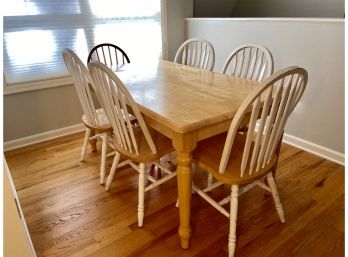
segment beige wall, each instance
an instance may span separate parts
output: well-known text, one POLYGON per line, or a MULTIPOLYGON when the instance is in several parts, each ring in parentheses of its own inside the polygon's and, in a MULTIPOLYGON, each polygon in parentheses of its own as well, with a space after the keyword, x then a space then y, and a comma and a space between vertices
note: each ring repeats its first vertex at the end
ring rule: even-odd
POLYGON ((81 122, 82 109, 79 103, 75 89, 72 84, 67 86, 63 86, 14 94, 4 96, 3 101, 4 106, 3 110, 4 142, 41 133, 77 124, 81 122))

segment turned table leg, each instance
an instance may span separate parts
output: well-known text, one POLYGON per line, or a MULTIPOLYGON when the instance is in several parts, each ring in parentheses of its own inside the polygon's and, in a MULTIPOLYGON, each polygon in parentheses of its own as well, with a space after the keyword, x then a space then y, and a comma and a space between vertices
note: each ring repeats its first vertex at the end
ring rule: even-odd
POLYGON ((179 233, 181 240, 181 246, 185 249, 189 248, 189 241, 191 234, 190 219, 191 197, 192 180, 191 159, 191 153, 178 152, 177 159, 178 163, 177 172, 178 187, 179 203, 180 222, 179 233))
POLYGON ((191 153, 196 146, 197 142, 197 133, 196 131, 185 134, 174 134, 173 138, 173 145, 177 152, 177 163, 178 161, 177 172, 178 188, 179 208, 180 224, 178 232, 180 236, 182 248, 187 249, 189 248, 189 242, 191 235, 190 214, 191 216, 191 202, 192 180, 192 173, 191 162, 192 158, 191 153))

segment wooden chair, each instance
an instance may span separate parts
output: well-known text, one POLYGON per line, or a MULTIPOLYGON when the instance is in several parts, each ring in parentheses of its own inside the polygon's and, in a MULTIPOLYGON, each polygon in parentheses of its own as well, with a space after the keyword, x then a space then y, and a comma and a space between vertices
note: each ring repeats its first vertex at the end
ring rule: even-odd
MULTIPOLYGON (((274 67, 273 58, 271 52, 265 47, 261 45, 255 44, 243 44, 236 49, 230 54, 225 63, 222 72, 224 74, 231 75, 242 78, 261 82, 261 81, 270 76, 273 72, 274 67)), ((206 190, 207 191, 211 188, 213 181, 213 176, 209 173, 208 180, 208 184, 206 190)), ((244 131, 247 129, 244 124, 238 131, 244 131)))
POLYGON ((119 65, 123 64, 130 63, 130 61, 126 53, 119 47, 113 44, 109 43, 103 43, 97 45, 93 47, 89 54, 87 60, 87 64, 91 61, 96 60, 101 62, 110 67, 114 65, 119 65))
MULTIPOLYGON (((83 110, 82 122, 86 127, 85 137, 81 153, 80 161, 84 161, 89 140, 95 140, 98 138, 102 138, 102 151, 101 156, 100 179, 100 183, 103 184, 105 175, 105 164, 107 155, 108 137, 113 131, 111 126, 107 118, 103 108, 96 109, 94 104, 92 91, 95 91, 95 86, 86 67, 75 53, 69 49, 64 49, 63 54, 63 58, 68 71, 73 80, 75 88, 83 110)), ((94 145, 93 151, 96 151, 95 144, 94 145)), ((97 97, 99 101, 98 94, 97 97)))
POLYGON ((245 44, 240 46, 230 54, 225 63, 223 68, 222 73, 227 74, 246 79, 258 81, 261 81, 270 76, 273 72, 273 59, 272 55, 268 49, 263 46, 256 44, 245 44))
POLYGON ((101 98, 107 116, 113 128, 114 135, 113 142, 116 152, 109 175, 108 176, 105 189, 109 190, 112 181, 121 155, 129 160, 130 165, 139 172, 138 219, 138 227, 143 226, 144 212, 144 193, 149 190, 163 183, 176 176, 176 172, 171 171, 159 163, 160 158, 174 151, 171 140, 158 132, 147 127, 137 105, 125 86, 119 79, 114 72, 105 65, 97 61, 93 61, 88 64, 89 70, 101 98), (146 173, 145 168, 145 164, 154 164, 167 174, 167 175, 158 180, 146 173), (129 117, 130 111, 137 120, 139 125, 136 127, 132 126, 129 117), (151 184, 145 187, 145 174, 151 184), (139 162, 139 165, 134 164, 139 162))
POLYGON ((307 73, 303 68, 291 67, 282 70, 270 76, 245 99, 232 121, 228 133, 218 135, 199 142, 196 148, 192 154, 194 163, 211 174, 219 181, 214 183, 214 188, 222 184, 231 184, 231 195, 218 202, 208 195, 206 191, 193 185, 194 190, 223 214, 230 219, 230 229, 228 246, 229 256, 234 256, 236 241, 236 227, 238 203, 238 196, 254 186, 257 185, 271 192, 280 221, 284 224, 285 220, 283 208, 278 195, 273 173, 275 171, 284 127, 288 118, 303 94, 307 81, 307 73), (238 129, 243 121, 249 124, 247 133, 239 133, 238 129), (228 213, 222 206, 230 202, 230 212, 228 213), (269 185, 262 182, 265 177, 269 185))
POLYGON ((207 70, 212 71, 214 67, 215 58, 215 54, 214 49, 212 45, 209 41, 203 39, 193 38, 184 42, 179 48, 175 56, 174 61, 176 63, 180 63, 186 65, 192 66, 198 68, 207 70))

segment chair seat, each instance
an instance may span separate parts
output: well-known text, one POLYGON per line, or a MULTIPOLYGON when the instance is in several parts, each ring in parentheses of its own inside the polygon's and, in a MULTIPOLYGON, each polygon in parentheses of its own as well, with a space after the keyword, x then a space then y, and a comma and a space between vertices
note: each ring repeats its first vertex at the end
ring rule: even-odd
MULTIPOLYGON (((98 114, 98 119, 100 123, 100 125, 94 125, 87 119, 86 115, 84 115, 82 116, 82 120, 85 126, 89 128, 94 131, 103 132, 110 132, 113 130, 108 120, 104 110, 105 109, 101 108, 96 110, 97 116, 98 114)), ((137 122, 137 120, 134 116, 130 115, 130 117, 129 115, 130 121, 133 126, 136 126, 137 122)))
POLYGON ((104 110, 105 109, 101 108, 96 110, 97 115, 100 123, 99 125, 95 125, 91 122, 88 119, 86 115, 84 115, 82 116, 82 120, 85 126, 89 128, 94 131, 103 132, 111 132, 112 130, 112 128, 108 120, 104 110))
MULTIPOLYGON (((249 166, 247 166, 243 178, 240 177, 241 166, 241 162, 243 154, 246 138, 246 136, 238 133, 237 134, 234 140, 228 164, 227 164, 225 172, 223 174, 219 173, 219 169, 220 161, 226 139, 227 133, 223 133, 199 142, 196 148, 192 153, 193 161, 197 163, 200 167, 206 170, 210 173, 217 179, 221 181, 226 184, 234 185, 238 185, 247 184, 254 181, 259 178, 265 176, 268 171, 276 164, 277 158, 276 154, 273 158, 264 168, 260 168, 258 172, 253 172, 253 174, 249 176, 249 166)), ((250 153, 249 161, 252 155, 250 153)), ((254 144, 252 142, 252 149, 254 144)))
POLYGON ((171 140, 162 134, 150 128, 148 128, 150 134, 156 147, 157 153, 153 154, 140 127, 134 127, 133 129, 135 137, 138 147, 139 155, 136 155, 135 152, 131 154, 118 144, 115 137, 113 139, 113 143, 116 149, 120 154, 133 161, 141 163, 146 163, 153 162, 158 160, 165 155, 169 153, 174 151, 171 140))

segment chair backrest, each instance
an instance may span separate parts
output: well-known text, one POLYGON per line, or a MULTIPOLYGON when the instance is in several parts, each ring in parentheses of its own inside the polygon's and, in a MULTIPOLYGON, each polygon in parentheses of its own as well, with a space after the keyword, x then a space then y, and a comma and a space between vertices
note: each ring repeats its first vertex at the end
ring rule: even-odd
MULTIPOLYGON (((66 48, 62 53, 65 64, 69 73, 73 80, 74 85, 84 113, 86 117, 91 124, 95 126, 99 126, 100 124, 96 110, 93 100, 93 96, 92 90, 95 91, 94 85, 87 68, 82 62, 78 56, 71 50, 66 48)), ((99 100, 98 95, 96 95, 98 99, 99 100)))
POLYGON ((308 76, 306 70, 298 67, 290 67, 281 70, 269 77, 248 96, 243 102, 232 121, 227 136, 219 168, 220 174, 225 171, 237 131, 242 122, 248 121, 248 127, 241 164, 241 177, 243 177, 246 170, 251 174, 258 171, 266 166, 271 161, 274 156, 276 147, 282 135, 286 121, 300 99, 306 87, 308 76))
POLYGON ((192 66, 194 67, 211 71, 213 70, 215 59, 215 53, 212 45, 209 41, 202 39, 196 38, 192 38, 184 42, 179 48, 175 56, 174 61, 176 63, 180 63, 186 65, 192 66))
POLYGON ((87 64, 91 61, 96 60, 101 62, 110 67, 114 65, 119 65, 127 63, 131 63, 126 53, 119 47, 113 44, 109 43, 103 43, 97 45, 93 47, 89 54, 87 60, 87 64))
POLYGON ((240 46, 231 53, 227 59, 225 63, 223 68, 222 73, 227 74, 246 79, 258 81, 262 81, 264 79, 269 77, 273 72, 273 67, 274 67, 272 54, 270 52, 266 47, 256 44, 245 44, 240 46))
POLYGON ((131 154, 139 155, 139 150, 135 132, 134 129, 130 121, 129 114, 130 113, 136 118, 141 130, 152 153, 156 154, 156 149, 155 145, 137 105, 127 89, 122 82, 112 70, 102 63, 97 61, 93 61, 88 64, 88 68, 97 90, 99 93, 104 110, 109 121, 113 128, 114 133, 118 146, 122 147, 123 150, 131 154))

